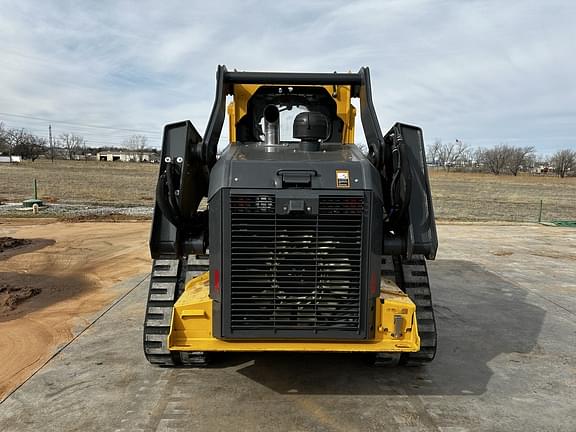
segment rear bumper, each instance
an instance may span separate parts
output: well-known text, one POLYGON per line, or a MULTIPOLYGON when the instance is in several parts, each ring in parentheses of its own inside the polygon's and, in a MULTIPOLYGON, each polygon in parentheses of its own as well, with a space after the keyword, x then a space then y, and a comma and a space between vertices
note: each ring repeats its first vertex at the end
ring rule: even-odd
POLYGON ((383 279, 381 283, 381 295, 376 301, 375 338, 370 340, 289 340, 275 339, 227 340, 215 338, 212 334, 212 301, 209 297, 209 274, 205 273, 188 283, 184 292, 174 306, 168 343, 169 350, 194 352, 201 351, 209 352, 224 351, 287 351, 310 352, 417 352, 420 348, 416 316, 416 308, 413 302, 391 282, 383 279))

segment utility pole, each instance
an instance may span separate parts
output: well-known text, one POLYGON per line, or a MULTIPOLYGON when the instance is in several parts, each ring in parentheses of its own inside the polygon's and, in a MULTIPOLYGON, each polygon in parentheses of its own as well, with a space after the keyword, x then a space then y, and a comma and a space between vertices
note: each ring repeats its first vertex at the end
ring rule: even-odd
POLYGON ((51 154, 51 158, 52 164, 54 161, 54 150, 52 136, 52 131, 51 124, 49 124, 49 138, 51 154))
MULTIPOLYGON (((9 150, 9 162, 11 165, 12 161, 12 148, 14 144, 14 141, 8 144, 10 145, 8 146, 9 150)), ((10 139, 12 140, 13 138, 11 137, 10 139)))

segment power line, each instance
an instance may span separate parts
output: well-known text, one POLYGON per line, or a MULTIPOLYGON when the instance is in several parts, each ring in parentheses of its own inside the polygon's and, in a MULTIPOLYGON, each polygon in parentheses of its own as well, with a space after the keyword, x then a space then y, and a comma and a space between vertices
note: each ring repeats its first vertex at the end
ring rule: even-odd
MULTIPOLYGON (((126 133, 125 135, 121 132, 114 133, 113 131, 107 132, 108 131, 88 130, 78 127, 73 131, 77 134, 85 138, 92 144, 112 146, 117 146, 121 147, 125 145, 125 141, 133 135, 126 133)), ((21 129, 31 133, 41 138, 46 138, 50 141, 50 132, 52 132, 53 145, 59 135, 59 131, 55 133, 55 127, 48 128, 52 130, 47 133, 44 126, 36 125, 31 127, 16 123, 12 120, 9 120, 5 123, 8 128, 19 130, 21 129)), ((159 147, 161 140, 161 136, 156 136, 147 134, 143 134, 148 140, 151 147, 159 147)), ((62 132, 63 127, 61 126, 60 132, 62 132)), ((52 126, 50 122, 48 126, 52 126)))
POLYGON ((49 122, 56 123, 66 124, 76 126, 112 130, 132 132, 148 133, 155 134, 159 134, 159 131, 153 131, 138 129, 122 128, 108 127, 100 125, 95 125, 79 123, 72 122, 38 117, 19 114, 15 114, 0 112, 0 115, 29 119, 49 122))
MULTIPOLYGON (((79 135, 86 139, 90 143, 93 145, 103 145, 120 146, 125 146, 126 138, 120 138, 113 136, 105 136, 101 137, 95 136, 88 136, 83 133, 79 133, 79 135)), ((41 131, 38 129, 30 129, 17 127, 13 129, 23 129, 32 133, 36 136, 47 139, 49 142, 50 136, 46 131, 41 131)), ((157 138, 152 138, 148 137, 148 145, 155 147, 159 147, 161 139, 157 138)), ((59 134, 53 135, 53 142, 57 142, 59 134)))
MULTIPOLYGON (((124 140, 133 136, 134 135, 123 135, 103 133, 93 132, 76 129, 72 132, 74 132, 85 137, 97 139, 99 138, 108 139, 120 140, 124 140)), ((18 129, 24 129, 33 133, 38 134, 46 134, 45 128, 41 127, 24 127, 14 126, 11 128, 18 129)), ((155 140, 161 138, 158 136, 151 136, 146 134, 142 134, 142 135, 155 140)), ((57 135, 66 130, 53 128, 56 132, 54 134, 57 135)))
MULTIPOLYGON (((60 121, 55 121, 43 118, 17 114, 12 114, 0 112, 0 115, 4 115, 49 122, 48 134, 44 128, 39 126, 29 127, 16 126, 11 119, 7 121, 11 124, 7 125, 14 129, 23 129, 41 138, 46 138, 50 144, 50 140, 54 146, 57 140, 57 136, 54 132, 54 128, 52 128, 50 122, 74 125, 81 127, 91 127, 115 131, 129 131, 140 132, 144 134, 149 134, 154 133, 158 136, 145 136, 149 141, 148 145, 153 148, 157 148, 161 146, 162 136, 162 132, 154 132, 143 130, 119 128, 114 128, 70 122, 60 121)), ((87 136, 87 140, 91 145, 112 146, 123 147, 127 138, 129 138, 133 135, 127 135, 115 133, 105 132, 101 134, 95 131, 77 131, 76 132, 83 137, 87 136)), ((229 138, 225 135, 221 135, 219 139, 219 143, 228 143, 229 138)))

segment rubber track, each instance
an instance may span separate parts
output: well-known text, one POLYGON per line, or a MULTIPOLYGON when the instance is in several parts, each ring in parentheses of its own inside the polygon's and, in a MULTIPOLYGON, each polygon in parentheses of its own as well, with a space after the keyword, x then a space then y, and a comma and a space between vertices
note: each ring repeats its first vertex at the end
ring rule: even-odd
POLYGON ((384 277, 394 280, 398 286, 402 289, 416 305, 418 325, 418 330, 421 341, 421 348, 419 352, 413 353, 403 353, 401 363, 411 366, 416 366, 431 362, 435 357, 437 345, 437 332, 426 262, 424 256, 413 256, 411 260, 404 260, 400 257, 385 256, 382 260, 382 273, 384 277))
POLYGON ((144 352, 147 359, 150 363, 161 366, 175 366, 179 365, 204 366, 208 360, 203 353, 186 353, 182 354, 170 352, 168 348, 168 337, 174 304, 183 291, 186 281, 208 270, 208 261, 206 257, 197 258, 192 256, 189 260, 168 259, 154 260, 151 274, 144 326, 143 338, 144 352))

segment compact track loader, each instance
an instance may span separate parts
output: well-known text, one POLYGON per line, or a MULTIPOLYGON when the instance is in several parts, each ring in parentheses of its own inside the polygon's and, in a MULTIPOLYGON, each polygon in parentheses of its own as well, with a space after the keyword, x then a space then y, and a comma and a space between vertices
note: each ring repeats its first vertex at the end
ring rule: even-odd
POLYGON ((144 353, 151 363, 166 366, 178 365, 205 366, 212 352, 243 351, 370 352, 376 364, 420 364, 433 360, 436 349, 436 328, 425 259, 435 259, 437 238, 421 129, 398 122, 383 136, 373 105, 369 69, 364 67, 357 73, 287 73, 231 72, 219 65, 214 106, 203 138, 188 120, 165 126, 150 245, 153 265, 144 328, 144 353), (357 98, 367 147, 366 155, 353 143, 356 111, 351 98, 357 98), (229 145, 218 155, 218 146, 227 111, 229 119, 229 145))

